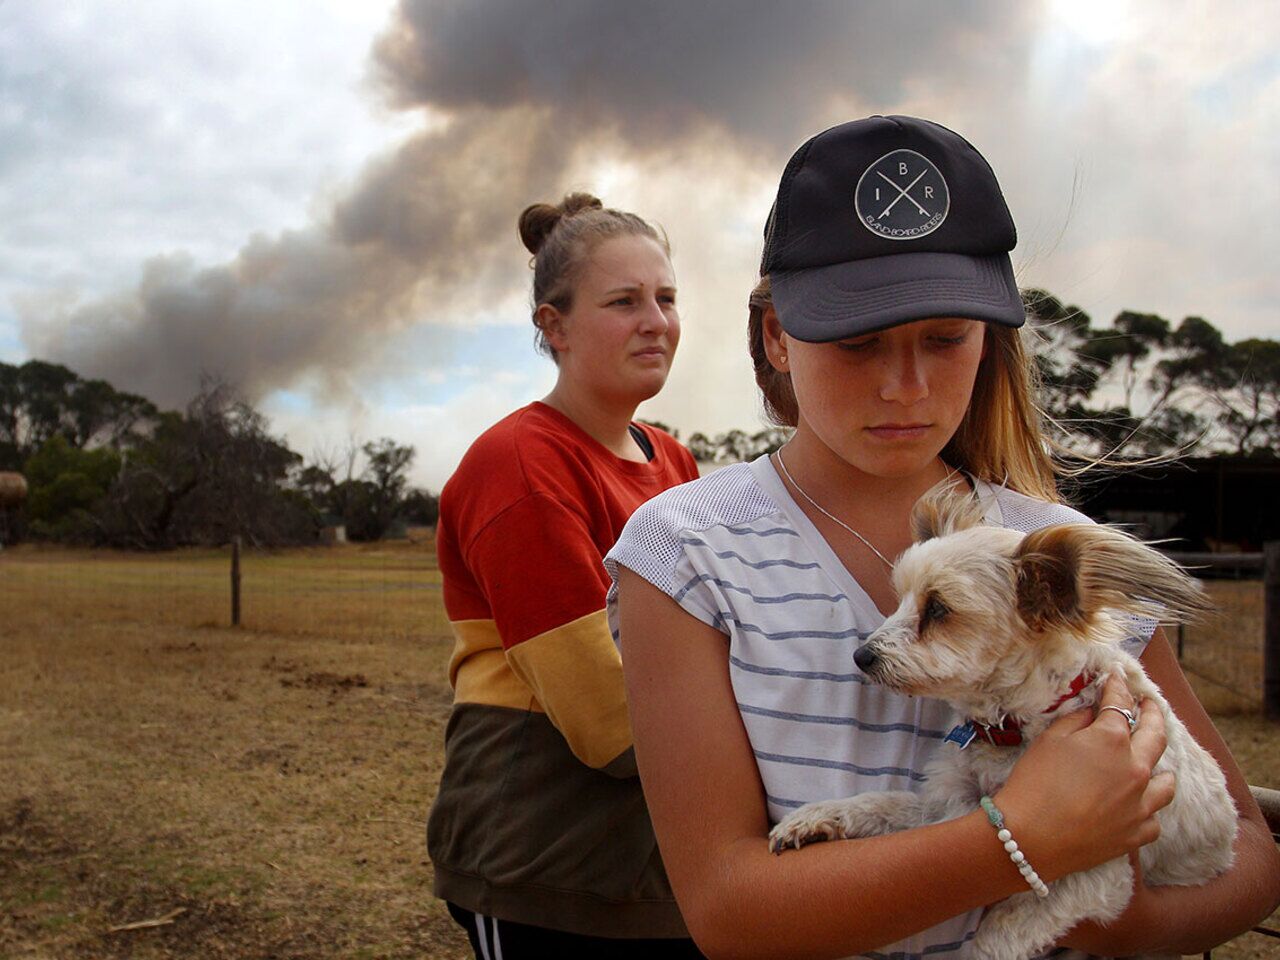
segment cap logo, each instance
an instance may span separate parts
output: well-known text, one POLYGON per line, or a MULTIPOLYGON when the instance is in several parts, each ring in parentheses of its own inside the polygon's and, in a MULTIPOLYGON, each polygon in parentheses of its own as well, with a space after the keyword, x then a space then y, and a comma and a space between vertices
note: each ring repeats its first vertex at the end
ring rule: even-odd
POLYGON ((874 161, 860 177, 855 192, 855 208, 860 222, 873 233, 891 240, 912 240, 926 236, 943 224, 949 210, 949 189, 939 169, 927 158, 914 150, 900 149, 891 152, 874 161))

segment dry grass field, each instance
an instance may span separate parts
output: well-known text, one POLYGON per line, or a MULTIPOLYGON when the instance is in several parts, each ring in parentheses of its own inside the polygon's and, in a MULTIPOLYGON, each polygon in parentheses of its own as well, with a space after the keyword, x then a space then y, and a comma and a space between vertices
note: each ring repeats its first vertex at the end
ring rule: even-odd
MULTIPOLYGON (((228 555, 211 550, 158 557, 19 548, 0 555, 0 958, 447 958, 468 956, 465 943, 431 895, 422 828, 442 759, 441 743, 450 700, 445 671, 449 649, 430 544, 307 550, 244 559, 244 627, 228 628, 228 555)), ((1280 737, 1248 698, 1195 680, 1251 781, 1280 788, 1280 737)), ((1213 648, 1254 629, 1261 617, 1258 585, 1229 584, 1220 591, 1231 616, 1186 638, 1205 675, 1214 675, 1213 648)), ((1214 953, 1224 960, 1280 958, 1280 943, 1251 934, 1214 953)))

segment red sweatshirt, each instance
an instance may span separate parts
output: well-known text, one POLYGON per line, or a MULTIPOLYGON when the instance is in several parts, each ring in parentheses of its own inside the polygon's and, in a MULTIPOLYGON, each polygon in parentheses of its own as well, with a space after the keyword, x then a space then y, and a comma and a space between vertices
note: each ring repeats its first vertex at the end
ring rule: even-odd
POLYGON ((666 937, 686 935, 666 882, 635 772, 619 656, 605 617, 605 597, 610 581, 601 561, 635 508, 659 492, 698 475, 689 452, 663 431, 642 425, 655 450, 651 462, 637 463, 619 459, 554 408, 535 402, 502 420, 476 440, 441 494, 437 544, 447 612, 456 638, 449 669, 455 703, 446 734, 446 765, 429 826, 429 848, 436 873, 436 894, 476 912, 525 923, 599 936, 666 937))

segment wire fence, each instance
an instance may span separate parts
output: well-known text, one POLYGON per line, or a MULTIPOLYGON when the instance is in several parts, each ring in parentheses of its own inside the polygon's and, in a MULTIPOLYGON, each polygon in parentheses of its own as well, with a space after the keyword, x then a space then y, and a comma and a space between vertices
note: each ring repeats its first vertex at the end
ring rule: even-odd
POLYGON ((1215 614, 1201 623, 1177 626, 1170 639, 1175 646, 1180 664, 1185 672, 1247 706, 1261 706, 1263 695, 1264 653, 1264 625, 1265 615, 1262 584, 1259 580, 1211 581, 1209 588, 1218 608, 1215 614))
POLYGON ((1204 699, 1211 699, 1221 707, 1250 710, 1263 708, 1265 692, 1264 685, 1267 656, 1267 625, 1263 554, 1172 554, 1173 558, 1199 577, 1214 604, 1215 612, 1199 622, 1177 626, 1167 631, 1183 670, 1198 682, 1204 699))
MULTIPOLYGON (((290 635, 310 635, 356 641, 445 637, 449 634, 433 540, 428 537, 370 544, 347 544, 272 552, 245 550, 240 559, 240 627, 245 630, 290 635)), ((0 551, 0 629, 19 614, 66 618, 69 623, 86 618, 189 627, 226 627, 232 624, 232 551, 230 547, 154 554, 70 550, 29 545, 0 551)), ((1199 689, 1221 700, 1225 710, 1256 710, 1264 703, 1266 605, 1260 554, 1206 561, 1207 555, 1179 555, 1178 559, 1201 575, 1218 611, 1203 622, 1168 631, 1184 670, 1200 682, 1199 689)))
MULTIPOLYGON (((245 551, 241 558, 240 629, 286 635, 309 635, 355 641, 438 637, 448 633, 433 542, 400 541, 366 545, 354 544, 273 552, 245 551)), ((0 551, 0 627, 30 617, 61 618, 71 625, 80 620, 115 621, 175 627, 229 627, 232 622, 231 549, 204 549, 152 554, 56 549, 29 545, 0 551)))

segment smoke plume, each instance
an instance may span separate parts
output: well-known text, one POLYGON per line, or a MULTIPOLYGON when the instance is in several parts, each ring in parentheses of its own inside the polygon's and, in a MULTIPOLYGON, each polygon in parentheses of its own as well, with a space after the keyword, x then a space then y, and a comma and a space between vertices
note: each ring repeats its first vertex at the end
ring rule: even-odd
POLYGON ((941 6, 921 0, 875 5, 826 0, 793 3, 666 0, 626 4, 573 0, 544 5, 517 0, 403 0, 371 54, 371 73, 388 104, 424 115, 422 129, 388 155, 371 160, 359 179, 310 225, 272 237, 253 236, 230 262, 209 266, 180 255, 159 256, 144 265, 137 287, 25 322, 24 335, 32 351, 172 407, 193 394, 202 373, 220 374, 253 398, 311 376, 336 395, 352 388, 356 372, 408 326, 451 322, 516 297, 528 284, 526 256, 514 234, 515 216, 530 201, 556 198, 606 156, 658 171, 679 163, 700 170, 754 166, 776 172, 797 143, 826 124, 908 100, 923 76, 942 86, 974 64, 1023 57, 1021 49, 1001 43, 1017 13, 994 0, 966 0, 941 6))

